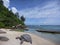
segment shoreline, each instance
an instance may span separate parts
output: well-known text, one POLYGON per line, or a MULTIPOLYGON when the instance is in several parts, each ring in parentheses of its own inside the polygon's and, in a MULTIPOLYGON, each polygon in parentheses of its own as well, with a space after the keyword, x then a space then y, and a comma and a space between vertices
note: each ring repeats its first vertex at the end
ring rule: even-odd
MULTIPOLYGON (((33 34, 29 33, 22 32, 12 31, 8 31, 11 29, 0 29, 1 30, 5 31, 6 32, 8 33, 4 34, 0 34, 0 36, 4 36, 9 38, 9 41, 5 42, 0 41, 0 44, 3 45, 20 45, 20 41, 15 39, 17 36, 21 36, 23 34, 27 34, 31 35, 33 44, 32 45, 57 45, 45 39, 33 34)), ((24 42, 23 45, 31 45, 30 43, 24 42)))

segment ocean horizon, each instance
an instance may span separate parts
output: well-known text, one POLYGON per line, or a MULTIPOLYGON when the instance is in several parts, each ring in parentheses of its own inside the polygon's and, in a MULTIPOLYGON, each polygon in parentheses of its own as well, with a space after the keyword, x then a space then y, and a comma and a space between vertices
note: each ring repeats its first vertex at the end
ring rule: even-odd
POLYGON ((55 31, 60 31, 60 25, 28 25, 26 26, 30 29, 34 29, 36 30, 39 29, 44 30, 55 31))

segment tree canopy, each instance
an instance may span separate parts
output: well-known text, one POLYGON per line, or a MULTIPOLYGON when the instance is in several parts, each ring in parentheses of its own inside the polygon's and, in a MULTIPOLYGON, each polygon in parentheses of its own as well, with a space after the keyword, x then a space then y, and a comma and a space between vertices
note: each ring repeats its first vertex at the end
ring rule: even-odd
POLYGON ((8 10, 8 8, 6 8, 3 4, 2 0, 0 0, 0 29, 2 27, 6 28, 4 27, 10 27, 15 26, 19 24, 24 25, 24 22, 21 22, 23 21, 19 19, 13 12, 8 10))
POLYGON ((21 16, 21 20, 24 22, 25 21, 25 17, 23 16, 21 16))

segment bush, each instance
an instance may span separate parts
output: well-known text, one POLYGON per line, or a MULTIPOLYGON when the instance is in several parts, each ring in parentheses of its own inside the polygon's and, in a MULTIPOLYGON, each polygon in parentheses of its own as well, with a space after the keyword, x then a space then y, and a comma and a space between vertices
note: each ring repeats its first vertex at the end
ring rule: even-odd
POLYGON ((4 23, 0 22, 0 28, 4 28, 5 27, 4 23))

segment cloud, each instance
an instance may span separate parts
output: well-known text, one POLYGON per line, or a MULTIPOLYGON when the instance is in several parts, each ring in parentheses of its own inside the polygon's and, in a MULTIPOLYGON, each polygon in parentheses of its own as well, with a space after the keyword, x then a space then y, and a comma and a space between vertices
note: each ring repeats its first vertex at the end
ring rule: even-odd
POLYGON ((60 7, 59 8, 56 2, 51 2, 51 3, 48 3, 48 5, 46 5, 44 7, 40 8, 40 6, 34 7, 34 8, 28 8, 28 9, 22 10, 20 11, 20 14, 22 14, 28 18, 40 18, 40 17, 47 17, 47 16, 51 16, 52 15, 54 17, 54 15, 53 14, 55 14, 56 16, 57 12, 59 12, 60 7), (56 14, 55 14, 56 13, 56 14))
POLYGON ((48 25, 48 24, 51 25, 60 25, 60 21, 59 20, 60 18, 56 17, 58 18, 49 18, 45 20, 43 24, 48 25))
MULTIPOLYGON (((28 9, 20 10, 20 14, 24 15, 26 18, 36 18, 37 19, 38 17, 39 23, 41 23, 41 24, 58 24, 58 23, 60 24, 58 18, 60 19, 60 8, 58 4, 58 1, 51 1, 51 2, 48 2, 42 8, 41 6, 37 6, 32 8, 28 8, 28 9), (45 19, 43 22, 42 19, 40 20, 40 18, 42 18, 45 19), (56 22, 56 20, 58 21, 56 22), (46 19, 45 18, 46 18, 46 19), (42 22, 42 23, 41 22, 42 22)), ((36 22, 37 23, 37 22, 36 22)))
POLYGON ((4 4, 4 5, 7 9, 10 5, 10 0, 3 0, 4 4))
POLYGON ((14 7, 11 8, 11 9, 14 14, 19 11, 14 7))
POLYGON ((9 9, 10 11, 11 9, 14 14, 19 11, 15 8, 17 7, 13 7, 9 8, 10 4, 10 0, 3 0, 4 3, 3 3, 5 7, 9 9))

